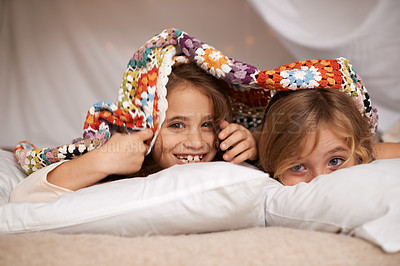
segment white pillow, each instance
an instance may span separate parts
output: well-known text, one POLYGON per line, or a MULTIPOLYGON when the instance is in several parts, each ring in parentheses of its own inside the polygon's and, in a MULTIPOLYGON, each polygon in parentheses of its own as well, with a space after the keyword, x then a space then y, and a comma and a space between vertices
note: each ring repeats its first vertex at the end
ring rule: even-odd
POLYGON ((8 203, 11 192, 16 185, 22 180, 27 176, 19 166, 13 153, 11 152, 0 149, 0 206, 8 203))
MULTIPOLYGON (((72 193, 64 195, 49 203, 8 203, 0 207, 0 232, 24 232, 41 230, 65 233, 101 233, 128 236, 151 234, 179 234, 209 232, 267 225, 272 226, 281 226, 354 235, 376 244, 387 252, 400 252, 400 158, 391 160, 379 160, 372 163, 339 170, 327 175, 318 177, 308 184, 302 183, 291 187, 282 185, 261 171, 248 167, 221 162, 192 164, 173 167, 146 178, 127 179, 91 187, 72 193)), ((2 177, 16 178, 10 181, 2 178, 0 186, 3 190, 0 200, 7 201, 12 188, 23 176, 10 153, 0 153, 0 162, 4 159, 11 160, 10 164, 1 164, 2 177)))
POLYGON ((380 246, 387 252, 400 252, 400 159, 392 159, 390 160, 378 160, 368 164, 360 165, 336 171, 330 174, 318 177, 309 183, 301 183, 295 186, 280 186, 270 183, 266 186, 266 224, 270 226, 282 226, 303 229, 336 232, 353 235, 370 241, 380 246))
POLYGON ((12 202, 0 207, 0 232, 9 232, 50 231, 64 233, 91 233, 110 234, 126 236, 136 236, 148 234, 188 234, 237 229, 265 225, 264 208, 265 199, 262 190, 266 183, 272 180, 268 175, 259 170, 249 166, 235 165, 225 162, 213 162, 182 165, 177 165, 145 178, 132 178, 94 186, 61 196, 53 201, 45 203, 12 202))

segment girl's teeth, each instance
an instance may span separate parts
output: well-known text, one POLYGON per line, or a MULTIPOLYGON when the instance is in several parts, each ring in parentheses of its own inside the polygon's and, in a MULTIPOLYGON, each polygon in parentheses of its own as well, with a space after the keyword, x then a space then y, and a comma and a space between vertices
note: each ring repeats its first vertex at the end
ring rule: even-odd
POLYGON ((180 160, 184 163, 191 163, 200 162, 203 157, 202 155, 198 156, 200 155, 191 156, 193 155, 188 155, 187 157, 183 156, 177 156, 179 160, 180 160))

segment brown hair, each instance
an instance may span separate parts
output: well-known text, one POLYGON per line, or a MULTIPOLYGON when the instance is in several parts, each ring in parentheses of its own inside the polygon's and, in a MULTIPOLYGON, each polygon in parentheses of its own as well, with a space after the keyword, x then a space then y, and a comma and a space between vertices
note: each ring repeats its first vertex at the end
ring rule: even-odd
POLYGON ((214 128, 216 136, 214 145, 217 147, 217 153, 213 161, 218 161, 222 160, 223 152, 218 148, 219 144, 217 135, 220 122, 224 119, 231 123, 232 117, 232 107, 227 92, 227 84, 223 81, 218 79, 210 74, 207 73, 192 61, 191 63, 180 64, 174 67, 169 77, 169 81, 167 84, 167 91, 170 92, 178 84, 188 83, 198 88, 201 92, 212 100, 213 104, 214 128))
POLYGON ((304 90, 285 92, 279 92, 273 97, 266 110, 264 116, 258 148, 259 152, 259 167, 273 177, 279 180, 283 172, 299 163, 295 161, 299 158, 303 141, 309 132, 316 132, 316 139, 318 139, 320 126, 325 123, 332 130, 338 135, 345 138, 347 144, 351 151, 350 158, 355 155, 359 163, 366 163, 372 161, 372 136, 368 128, 368 123, 358 110, 352 99, 346 94, 335 89, 319 89, 315 90, 304 90))
MULTIPOLYGON (((193 85, 212 100, 213 104, 214 124, 217 128, 214 129, 217 135, 218 131, 217 129, 220 122, 224 119, 230 122, 232 115, 232 111, 229 99, 226 93, 226 83, 207 73, 194 63, 183 63, 185 64, 180 64, 172 68, 172 72, 169 76, 169 80, 166 86, 167 88, 167 93, 171 91, 177 85, 185 82, 193 85)), ((126 176, 112 175, 102 180, 104 182, 133 177, 144 177, 161 170, 158 165, 154 160, 152 156, 146 156, 140 171, 131 175, 126 176)), ((220 160, 222 157, 220 150, 215 157, 214 160, 220 160)), ((215 145, 218 145, 217 140, 218 140, 217 136, 215 145)))
POLYGON ((226 93, 225 84, 224 82, 207 73, 194 63, 190 62, 192 63, 180 64, 173 68, 171 73, 169 76, 169 81, 167 84, 167 91, 169 92, 178 84, 188 83, 200 89, 203 94, 207 96, 212 100, 213 104, 213 109, 214 117, 216 125, 218 125, 220 121, 224 120, 230 121, 232 117, 232 111, 229 99, 226 93))

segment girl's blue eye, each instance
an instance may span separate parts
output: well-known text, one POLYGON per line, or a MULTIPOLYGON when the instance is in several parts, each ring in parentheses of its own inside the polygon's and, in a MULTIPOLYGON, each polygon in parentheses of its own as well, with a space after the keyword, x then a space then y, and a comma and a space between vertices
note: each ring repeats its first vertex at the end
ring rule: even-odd
POLYGON ((293 171, 301 171, 305 169, 304 165, 302 164, 298 164, 300 165, 297 165, 293 167, 292 168, 293 171))
POLYGON ((334 158, 330 160, 329 163, 330 165, 335 166, 339 166, 343 164, 344 162, 344 160, 340 158, 334 158))

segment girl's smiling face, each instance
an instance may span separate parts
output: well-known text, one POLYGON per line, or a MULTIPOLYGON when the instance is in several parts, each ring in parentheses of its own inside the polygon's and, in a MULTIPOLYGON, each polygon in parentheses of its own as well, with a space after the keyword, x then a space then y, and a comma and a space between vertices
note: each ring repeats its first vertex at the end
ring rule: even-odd
POLYGON ((357 165, 356 157, 352 155, 350 147, 346 144, 345 138, 338 135, 331 130, 327 126, 323 126, 319 132, 319 138, 316 140, 316 132, 312 133, 307 136, 303 143, 303 150, 298 161, 299 163, 293 167, 284 171, 280 179, 283 184, 291 186, 303 182, 308 183, 316 177, 323 174, 327 174, 339 169, 357 165))
POLYGON ((166 114, 166 118, 162 126, 153 148, 152 155, 154 159, 160 167, 164 169, 176 164, 180 164, 196 162, 207 162, 212 161, 217 152, 215 143, 216 137, 213 110, 213 103, 211 98, 202 93, 200 89, 189 83, 186 82, 175 87, 167 94, 168 106, 166 114))

